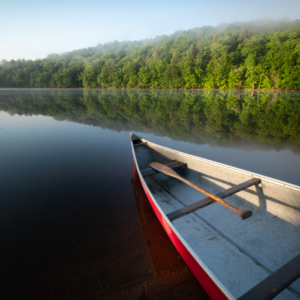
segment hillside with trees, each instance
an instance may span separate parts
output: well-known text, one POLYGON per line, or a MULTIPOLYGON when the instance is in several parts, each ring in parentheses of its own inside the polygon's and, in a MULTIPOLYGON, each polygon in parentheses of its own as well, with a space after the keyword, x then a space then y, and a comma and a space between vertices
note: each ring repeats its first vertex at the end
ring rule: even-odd
POLYGON ((291 21, 287 20, 259 20, 261 21, 228 24, 215 27, 208 26, 184 31, 179 31, 169 36, 160 36, 153 39, 129 42, 114 42, 61 54, 51 54, 46 59, 1 61, 0 66, 0 87, 29 87, 33 88, 42 87, 65 88, 75 87, 94 88, 152 88, 175 89, 231 89, 300 90, 300 20, 291 21))

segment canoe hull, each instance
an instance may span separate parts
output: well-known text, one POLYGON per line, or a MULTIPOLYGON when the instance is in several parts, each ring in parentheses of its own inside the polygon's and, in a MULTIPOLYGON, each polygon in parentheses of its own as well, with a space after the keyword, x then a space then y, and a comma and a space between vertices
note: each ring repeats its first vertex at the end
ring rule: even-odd
POLYGON ((300 242, 300 187, 292 184, 234 167, 184 153, 155 144, 139 137, 135 137, 131 144, 134 161, 139 178, 149 202, 165 231, 186 263, 212 299, 263 299, 270 291, 270 286, 274 287, 279 294, 277 299, 292 300, 300 299, 300 273, 292 273, 290 266, 294 266, 294 260, 298 261, 300 242), (186 166, 177 170, 183 177, 216 194, 228 192, 230 196, 226 199, 230 204, 253 211, 254 216, 244 221, 237 218, 232 211, 221 205, 217 204, 195 211, 200 206, 207 201, 197 191, 173 178, 161 174, 157 174, 148 165, 154 161, 169 165, 176 162, 186 166), (186 213, 194 212, 172 223, 170 219, 186 213), (288 286, 281 286, 291 275, 294 278, 288 286), (281 268, 288 270, 288 275, 282 275, 281 268))
POLYGON ((135 158, 134 149, 133 150, 133 157, 135 166, 141 183, 143 187, 145 193, 152 208, 165 231, 171 240, 173 244, 197 279, 206 291, 210 297, 214 300, 214 299, 219 300, 228 299, 214 282, 207 274, 194 258, 169 225, 164 216, 157 207, 155 201, 149 193, 144 180, 139 170, 139 167, 137 163, 135 158))

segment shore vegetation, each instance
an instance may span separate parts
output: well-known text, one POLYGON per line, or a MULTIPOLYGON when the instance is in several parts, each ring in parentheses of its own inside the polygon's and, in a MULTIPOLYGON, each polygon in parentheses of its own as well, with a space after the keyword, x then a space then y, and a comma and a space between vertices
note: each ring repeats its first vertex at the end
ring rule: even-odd
POLYGON ((119 88, 182 89, 210 89, 291 90, 300 90, 300 20, 291 21, 287 20, 258 20, 260 21, 226 24, 222 24, 216 27, 209 26, 183 31, 178 31, 171 35, 159 36, 153 39, 137 41, 114 42, 61 54, 52 54, 44 59, 30 60, 2 60, 0 64, 0 87, 33 88, 42 87, 65 88, 119 88))

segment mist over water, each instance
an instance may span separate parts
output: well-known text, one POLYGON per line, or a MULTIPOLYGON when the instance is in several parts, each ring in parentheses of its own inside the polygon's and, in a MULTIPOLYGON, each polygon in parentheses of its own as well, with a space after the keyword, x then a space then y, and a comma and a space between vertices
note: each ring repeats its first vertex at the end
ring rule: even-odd
POLYGON ((121 286, 146 278, 151 275, 152 266, 147 254, 139 224, 133 190, 130 183, 132 168, 132 157, 128 133, 132 131, 150 141, 181 151, 217 161, 299 185, 300 151, 300 93, 263 92, 258 93, 238 92, 211 92, 136 90, 0 90, 0 222, 0 237, 3 242, 0 248, 1 257, 5 258, 2 262, 1 288, 5 299, 58 299, 100 296, 121 286))

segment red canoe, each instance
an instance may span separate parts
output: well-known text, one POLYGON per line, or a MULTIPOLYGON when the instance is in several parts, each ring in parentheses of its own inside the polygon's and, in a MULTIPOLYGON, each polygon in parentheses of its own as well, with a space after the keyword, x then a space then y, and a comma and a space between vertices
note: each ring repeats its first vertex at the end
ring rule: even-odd
POLYGON ((212 299, 237 299, 241 300, 254 299, 300 299, 300 187, 264 176, 173 150, 147 141, 131 133, 131 143, 134 162, 142 185, 150 203, 157 217, 171 240, 193 273, 212 299), (234 211, 210 198, 183 182, 152 169, 149 165, 152 162, 159 162, 176 171, 179 175, 221 198, 231 205, 240 208, 252 211, 253 215, 245 220, 241 219, 234 211))

